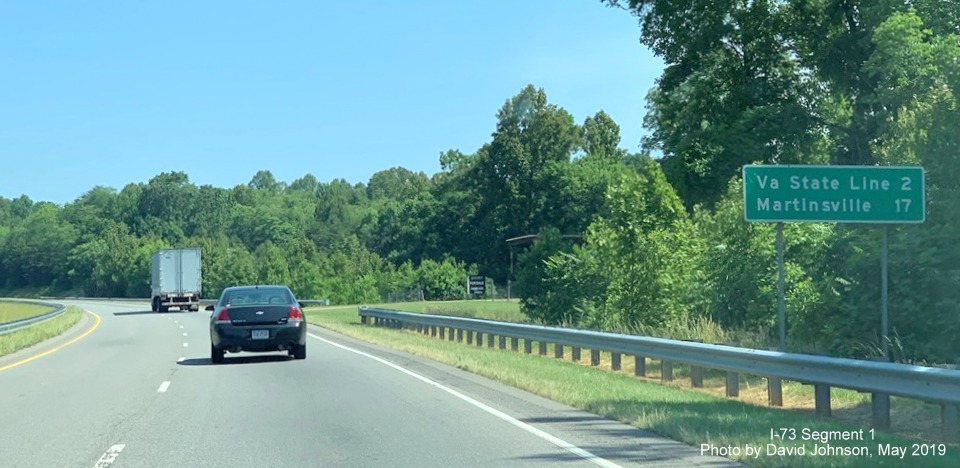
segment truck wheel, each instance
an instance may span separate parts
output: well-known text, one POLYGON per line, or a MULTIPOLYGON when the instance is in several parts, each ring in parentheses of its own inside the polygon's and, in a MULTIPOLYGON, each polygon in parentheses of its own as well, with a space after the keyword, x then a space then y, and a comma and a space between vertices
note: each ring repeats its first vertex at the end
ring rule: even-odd
POLYGON ((164 313, 169 311, 169 306, 167 306, 159 305, 159 312, 164 313))
POLYGON ((151 310, 154 312, 159 312, 159 298, 155 297, 154 297, 151 303, 151 310))

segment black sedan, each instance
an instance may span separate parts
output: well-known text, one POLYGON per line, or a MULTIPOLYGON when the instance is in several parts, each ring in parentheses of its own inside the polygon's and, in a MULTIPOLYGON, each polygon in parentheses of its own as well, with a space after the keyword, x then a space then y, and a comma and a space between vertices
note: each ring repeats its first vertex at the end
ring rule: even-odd
POLYGON ((297 302, 291 290, 285 286, 238 286, 224 289, 217 304, 206 307, 212 312, 210 320, 211 352, 211 360, 215 363, 222 363, 226 351, 233 353, 244 351, 251 352, 261 352, 286 351, 296 359, 306 359, 306 323, 301 304, 297 302))

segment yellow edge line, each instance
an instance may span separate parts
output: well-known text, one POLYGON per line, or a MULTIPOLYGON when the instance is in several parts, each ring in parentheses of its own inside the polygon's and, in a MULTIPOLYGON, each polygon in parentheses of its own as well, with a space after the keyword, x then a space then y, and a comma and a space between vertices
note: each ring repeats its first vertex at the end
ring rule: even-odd
POLYGON ((94 316, 96 321, 93 326, 81 335, 73 339, 68 342, 42 353, 5 366, 0 368, 0 372, 32 361, 56 352, 63 348, 72 344, 87 336, 95 330, 100 325, 102 320, 100 316, 90 311, 84 311, 94 316))

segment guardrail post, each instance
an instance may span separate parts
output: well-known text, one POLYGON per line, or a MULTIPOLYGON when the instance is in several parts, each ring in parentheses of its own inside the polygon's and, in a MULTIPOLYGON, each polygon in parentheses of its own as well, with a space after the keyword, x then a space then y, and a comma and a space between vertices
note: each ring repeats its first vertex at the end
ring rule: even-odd
POLYGON ((600 362, 600 350, 596 349, 591 349, 591 366, 599 366, 600 362))
POLYGON ((468 345, 472 345, 473 343, 473 332, 469 330, 466 330, 466 344, 468 345))
POLYGON ((873 426, 883 429, 890 429, 890 395, 883 393, 872 393, 871 399, 872 407, 872 420, 873 426))
POLYGON ((456 339, 456 329, 453 328, 449 328, 448 331, 448 340, 451 341, 455 341, 456 339))
POLYGON ((739 374, 736 372, 728 371, 726 378, 726 395, 729 397, 739 397, 739 374))
POLYGON ((956 443, 960 442, 960 405, 941 404, 942 433, 943 439, 949 443, 956 443))
POLYGON ((456 341, 459 342, 463 342, 464 340, 464 330, 462 329, 457 329, 456 332, 456 341))
POLYGON ((691 365, 690 370, 691 386, 695 388, 703 388, 703 367, 691 365))
POLYGON ((815 412, 817 416, 827 417, 831 417, 831 388, 829 385, 821 384, 815 384, 815 412))
POLYGON ((611 369, 615 371, 621 370, 621 353, 611 353, 611 369))
POLYGON ((635 372, 634 372, 636 376, 645 376, 646 372, 646 357, 637 355, 639 356, 634 356, 635 364, 635 372))
POLYGON ((544 341, 540 341, 539 344, 539 355, 543 356, 547 354, 547 343, 544 341))
POLYGON ((437 326, 431 326, 430 329, 430 333, 431 337, 435 337, 438 336, 439 331, 437 326))
POLYGON ((361 320, 361 324, 365 325, 368 324, 368 317, 366 316, 362 316, 361 314, 360 318, 361 320))
POLYGON ((511 350, 514 351, 518 351, 519 347, 519 339, 516 337, 512 337, 510 338, 511 344, 511 350))
MULTIPOLYGON (((871 393, 872 421, 873 426, 883 429, 889 429, 891 420, 890 415, 890 395, 878 392, 871 393)), ((867 357, 866 359, 871 361, 882 362, 887 361, 882 357, 867 357)))
POLYGON ((561 343, 554 343, 554 357, 560 359, 564 358, 564 345, 561 343))
POLYGON ((483 346, 483 342, 484 334, 481 332, 477 332, 476 340, 476 344, 479 348, 483 346))
MULTIPOLYGON (((691 364, 690 367, 690 372, 691 386, 694 388, 703 388, 703 367, 691 364)), ((703 338, 695 338, 697 339, 684 340, 682 341, 686 341, 698 343, 703 343, 703 338)))
POLYGON ((772 377, 767 377, 767 384, 768 402, 770 406, 783 407, 782 388, 782 381, 780 378, 772 377))
POLYGON ((499 344, 499 349, 505 349, 506 347, 506 338, 504 335, 500 335, 499 337, 499 341, 498 346, 499 344))
POLYGON ((577 362, 581 361, 581 348, 573 345, 571 353, 572 357, 572 361, 577 362))
POLYGON ((661 380, 665 382, 673 380, 673 367, 672 362, 665 360, 661 360, 661 380))
POLYGON ((494 334, 488 334, 487 337, 487 347, 489 348, 493 348, 494 346, 495 338, 496 338, 494 334))
POLYGON ((524 339, 524 352, 528 354, 532 354, 532 342, 528 339, 524 339))
POLYGON ((445 340, 446 338, 447 327, 445 327, 441 326, 440 328, 439 326, 439 331, 438 335, 440 340, 445 340))

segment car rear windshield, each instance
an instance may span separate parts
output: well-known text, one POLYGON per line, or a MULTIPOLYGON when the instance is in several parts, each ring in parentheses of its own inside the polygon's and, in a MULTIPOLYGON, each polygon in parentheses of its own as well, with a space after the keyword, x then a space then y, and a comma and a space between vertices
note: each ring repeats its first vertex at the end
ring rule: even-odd
POLYGON ((255 305, 286 305, 291 304, 295 301, 289 291, 283 288, 253 288, 226 292, 222 301, 222 305, 234 306, 255 305))

